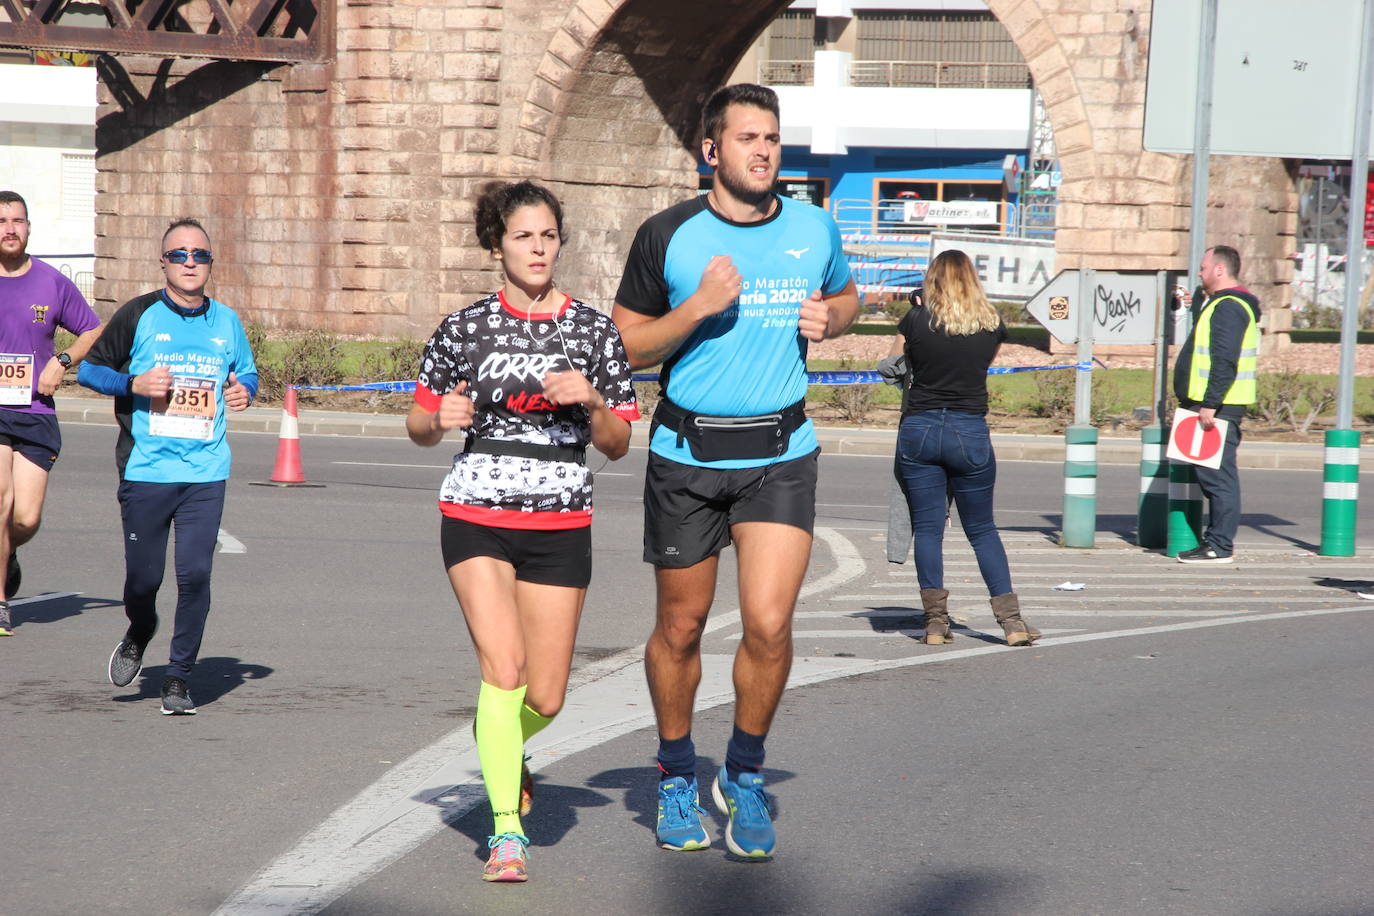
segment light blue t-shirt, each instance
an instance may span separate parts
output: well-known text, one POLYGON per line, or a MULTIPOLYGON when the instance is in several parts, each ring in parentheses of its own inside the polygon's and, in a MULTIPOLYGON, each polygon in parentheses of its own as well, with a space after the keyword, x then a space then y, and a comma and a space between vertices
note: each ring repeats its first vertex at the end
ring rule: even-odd
MULTIPOLYGON (((780 204, 766 221, 735 223, 711 210, 704 195, 650 217, 637 233, 615 301, 630 310, 657 317, 680 305, 698 289, 706 265, 716 255, 728 255, 743 279, 739 300, 723 312, 702 322, 664 366, 667 396, 685 410, 715 416, 750 416, 778 411, 806 397, 806 341, 797 330, 801 304, 818 288, 826 297, 841 292, 851 279, 837 227, 825 210, 788 198, 777 198, 780 204)), ((672 430, 659 426, 650 442, 652 452, 686 465, 723 468, 755 467, 802 457, 818 448, 813 427, 809 420, 792 433, 787 452, 775 458, 699 461, 672 430)))
POLYGON ((122 480, 165 483, 199 483, 225 480, 230 476, 231 454, 226 435, 226 407, 223 396, 230 372, 254 394, 257 387, 256 365, 243 327, 235 312, 220 302, 207 298, 203 307, 190 312, 174 307, 161 291, 145 294, 125 304, 113 317, 79 369, 78 382, 116 397, 116 416, 120 426, 117 458, 122 480), (174 378, 174 389, 164 404, 130 392, 128 379, 156 367, 168 367, 174 378))

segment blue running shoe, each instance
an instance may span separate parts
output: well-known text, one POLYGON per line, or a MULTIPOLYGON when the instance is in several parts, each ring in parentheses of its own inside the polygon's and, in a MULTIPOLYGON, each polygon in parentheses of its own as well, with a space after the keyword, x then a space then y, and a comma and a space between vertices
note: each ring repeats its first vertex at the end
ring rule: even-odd
POLYGON ((701 822, 701 815, 706 813, 699 803, 699 797, 695 780, 689 781, 682 777, 674 777, 660 782, 658 794, 658 814, 656 832, 658 843, 662 848, 678 851, 688 851, 709 848, 710 839, 701 822))
POLYGON ((768 795, 763 791, 764 778, 760 773, 743 772, 737 781, 731 782, 723 765, 712 785, 713 799, 718 810, 729 817, 725 835, 727 846, 732 853, 745 858, 767 858, 772 856, 776 843, 776 834, 772 823, 768 795))

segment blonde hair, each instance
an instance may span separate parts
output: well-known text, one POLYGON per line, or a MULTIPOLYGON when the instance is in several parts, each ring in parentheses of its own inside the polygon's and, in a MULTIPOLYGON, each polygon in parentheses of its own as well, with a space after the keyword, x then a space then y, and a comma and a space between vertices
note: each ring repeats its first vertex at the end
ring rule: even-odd
POLYGON ((953 336, 966 336, 982 331, 992 331, 999 327, 1001 320, 996 310, 987 299, 970 259, 962 250, 951 249, 942 252, 932 260, 927 269, 924 280, 924 303, 929 310, 931 327, 953 336))

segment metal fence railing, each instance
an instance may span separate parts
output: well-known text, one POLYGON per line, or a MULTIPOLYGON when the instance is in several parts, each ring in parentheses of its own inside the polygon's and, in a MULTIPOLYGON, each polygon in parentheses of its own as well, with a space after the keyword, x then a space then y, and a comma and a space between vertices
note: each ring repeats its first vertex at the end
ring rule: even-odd
POLYGON ((1028 67, 1022 63, 880 60, 857 60, 850 64, 851 85, 865 87, 941 88, 1002 88, 1015 89, 1030 88, 1031 82, 1028 67))
POLYGON ((776 60, 762 61, 759 65, 759 80, 763 85, 778 86, 806 86, 812 84, 814 77, 814 61, 810 59, 804 60, 776 60))
POLYGON ((34 256, 54 267, 65 276, 71 279, 88 302, 92 299, 95 279, 94 268, 95 254, 35 254, 34 256))
MULTIPOLYGON (((1028 69, 1024 63, 881 60, 857 60, 849 64, 850 83, 857 88, 991 88, 1024 89, 1032 86, 1028 69)), ((764 60, 758 64, 759 81, 764 85, 783 86, 810 86, 814 79, 814 61, 808 60, 764 60)))

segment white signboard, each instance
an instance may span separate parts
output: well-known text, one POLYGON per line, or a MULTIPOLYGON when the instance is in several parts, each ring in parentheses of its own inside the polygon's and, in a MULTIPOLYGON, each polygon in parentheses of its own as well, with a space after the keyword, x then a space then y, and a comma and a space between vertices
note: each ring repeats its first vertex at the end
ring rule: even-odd
POLYGON ((1085 308, 1092 310, 1092 343, 1130 345, 1154 343, 1156 338, 1157 290, 1157 273, 1153 271, 1096 271, 1094 282, 1085 300, 1079 296, 1080 270, 1063 270, 1026 304, 1027 311, 1063 344, 1077 344, 1080 311, 1085 308))
MULTIPOLYGON (((1317 0, 1299 5, 1290 0, 1218 0, 1217 29, 1210 152, 1216 154, 1349 159, 1354 146, 1354 116, 1365 0, 1317 0)), ((1193 133, 1203 4, 1197 0, 1153 0, 1143 147, 1154 152, 1192 153, 1193 133)))
POLYGON ((971 259, 988 296, 994 299, 1027 300, 1054 277, 1055 251, 1053 240, 1010 239, 986 236, 933 233, 931 237, 930 258, 934 258, 944 250, 960 249, 971 259))
POLYGON ((998 214, 998 203, 990 201, 953 201, 949 202, 914 200, 904 201, 903 222, 930 225, 997 225, 999 221, 998 214))
POLYGON ((1180 407, 1176 409, 1166 453, 1170 461, 1181 461, 1218 470, 1222 462, 1229 421, 1215 418, 1213 427, 1209 430, 1203 430, 1197 413, 1180 407))

